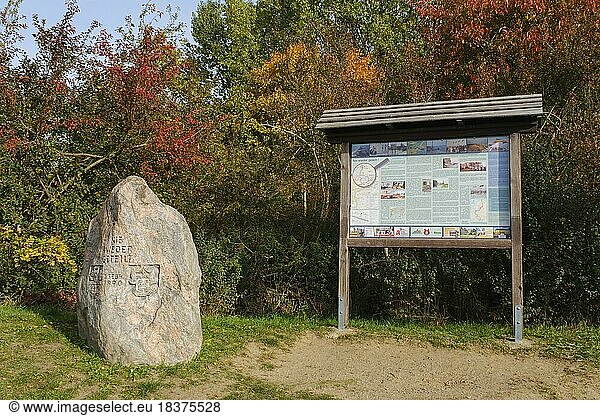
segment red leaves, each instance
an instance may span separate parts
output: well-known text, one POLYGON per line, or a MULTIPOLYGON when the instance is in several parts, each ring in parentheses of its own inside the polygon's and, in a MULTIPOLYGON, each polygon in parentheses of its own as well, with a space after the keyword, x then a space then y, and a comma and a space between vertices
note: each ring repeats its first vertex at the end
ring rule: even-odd
POLYGON ((111 59, 114 59, 113 46, 111 42, 112 36, 106 30, 102 30, 99 35, 92 49, 93 53, 99 57, 111 59))
POLYGON ((9 153, 14 153, 18 151, 22 147, 27 147, 28 142, 21 139, 18 135, 13 129, 2 127, 0 127, 0 142, 9 153))
POLYGON ((67 93, 68 92, 68 88, 66 83, 62 80, 55 80, 54 83, 54 91, 56 94, 60 94, 62 95, 67 93))
POLYGON ((169 89, 170 85, 180 73, 177 51, 173 44, 168 41, 163 32, 147 27, 143 31, 142 38, 136 48, 127 50, 116 50, 110 41, 110 36, 103 32, 93 48, 99 58, 98 63, 105 71, 107 82, 119 98, 123 107, 129 107, 139 105, 146 105, 140 103, 157 101, 160 95, 165 93, 169 89))
POLYGON ((450 0, 441 2, 426 0, 413 0, 412 4, 421 20, 423 35, 433 51, 433 59, 448 77, 439 79, 442 89, 452 88, 445 94, 455 96, 472 96, 496 94, 494 83, 499 81, 507 85, 520 78, 524 83, 515 89, 527 90, 534 77, 532 72, 549 51, 568 49, 574 45, 597 41, 600 25, 600 17, 598 13, 599 0, 557 0, 550 2, 542 0, 450 0), (496 80, 489 74, 499 74, 500 79, 496 80))
MULTIPOLYGON (((132 42, 115 41, 105 32, 101 33, 94 46, 95 58, 93 62, 97 90, 106 104, 116 112, 114 124, 124 125, 133 134, 138 136, 131 148, 140 156, 140 172, 149 179, 159 176, 167 177, 180 170, 194 169, 206 164, 208 160, 204 145, 210 126, 196 108, 187 108, 196 101, 183 99, 187 93, 193 94, 194 86, 186 83, 192 82, 185 75, 194 70, 187 61, 181 58, 181 53, 168 39, 163 31, 148 26, 142 28, 138 39, 132 42)), ((81 125, 79 120, 71 120, 66 125, 68 130, 81 125)), ((103 124, 109 120, 102 120, 103 124)))
POLYGON ((102 120, 98 118, 87 117, 83 116, 75 116, 65 119, 58 125, 70 132, 76 131, 83 128, 91 128, 96 127, 102 124, 102 120))
POLYGON ((148 159, 142 165, 141 169, 152 178, 158 175, 171 177, 173 167, 181 169, 194 170, 198 169, 210 162, 207 149, 207 142, 212 125, 212 123, 202 120, 202 115, 195 111, 182 116, 155 122, 152 127, 152 137, 148 144, 146 153, 148 159))

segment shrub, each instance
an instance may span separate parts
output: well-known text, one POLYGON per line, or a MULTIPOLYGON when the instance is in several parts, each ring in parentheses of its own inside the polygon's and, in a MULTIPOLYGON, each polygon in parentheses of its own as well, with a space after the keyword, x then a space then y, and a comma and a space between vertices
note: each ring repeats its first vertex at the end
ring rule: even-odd
POLYGON ((59 237, 53 236, 38 237, 30 235, 24 235, 19 228, 0 225, 0 297, 21 301, 29 297, 37 297, 48 295, 61 297, 71 292, 76 283, 77 273, 77 267, 68 247, 59 237))
POLYGON ((238 286, 242 276, 242 268, 239 255, 231 241, 227 237, 217 238, 210 239, 198 239, 196 243, 199 255, 200 266, 203 274, 200 289, 200 307, 203 315, 225 315, 235 313, 237 301, 239 297, 238 286))
POLYGON ((244 235, 243 278, 240 283, 240 296, 239 311, 248 314, 303 314, 308 315, 332 313, 337 285, 337 244, 321 239, 303 242, 287 227, 271 229, 265 227, 244 235))

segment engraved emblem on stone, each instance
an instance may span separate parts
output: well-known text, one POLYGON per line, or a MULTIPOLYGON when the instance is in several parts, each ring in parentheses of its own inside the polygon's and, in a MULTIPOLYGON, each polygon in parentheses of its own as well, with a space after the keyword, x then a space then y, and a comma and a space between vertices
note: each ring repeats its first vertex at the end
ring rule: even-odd
POLYGON ((132 285, 132 290, 134 295, 140 297, 146 297, 151 295, 157 293, 159 286, 160 264, 141 264, 139 265, 130 265, 131 271, 129 278, 129 284, 132 285))
POLYGON ((90 268, 88 276, 88 280, 91 284, 95 285, 99 285, 101 283, 103 266, 101 265, 92 265, 90 268))

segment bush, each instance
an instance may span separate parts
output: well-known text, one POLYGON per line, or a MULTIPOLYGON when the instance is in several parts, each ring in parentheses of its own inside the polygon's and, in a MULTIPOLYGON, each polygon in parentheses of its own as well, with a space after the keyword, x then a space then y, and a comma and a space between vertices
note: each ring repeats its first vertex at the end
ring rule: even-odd
POLYGON ((505 250, 435 250, 393 249, 386 250, 380 249, 351 249, 351 288, 352 312, 361 316, 385 318, 404 318, 441 321, 449 320, 486 321, 507 320, 511 315, 511 298, 510 260, 505 250))
POLYGON ((320 315, 332 313, 337 291, 337 245, 321 239, 303 242, 286 227, 276 229, 258 229, 244 236, 243 278, 240 284, 240 295, 239 312, 250 314, 291 314, 320 315))
POLYGON ((293 315, 301 314, 310 315, 322 315, 332 313, 337 285, 337 245, 322 241, 299 242, 297 238, 279 230, 266 230, 262 229, 233 240, 232 236, 241 236, 238 231, 226 236, 216 236, 209 238, 197 238, 196 242, 203 276, 200 288, 200 303, 202 313, 206 315, 241 314, 259 315, 275 313, 293 315))
POLYGON ((59 297, 71 293, 76 283, 77 275, 77 267, 68 247, 60 238, 55 236, 45 237, 38 237, 22 234, 20 229, 7 226, 0 225, 0 297, 21 301, 31 297, 35 298, 50 295, 59 297))
POLYGON ((236 305, 239 297, 238 286, 242 276, 242 268, 240 260, 240 254, 236 251, 235 246, 227 237, 217 238, 211 239, 197 239, 196 243, 202 272, 202 281, 200 287, 200 307, 202 315, 224 315, 236 313, 236 305))

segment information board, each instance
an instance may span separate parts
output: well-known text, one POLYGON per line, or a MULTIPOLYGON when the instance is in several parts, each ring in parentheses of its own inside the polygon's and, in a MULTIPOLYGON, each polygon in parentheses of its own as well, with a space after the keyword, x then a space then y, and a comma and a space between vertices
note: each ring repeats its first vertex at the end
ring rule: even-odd
POLYGON ((470 239, 475 238, 494 239, 510 239, 510 144, 508 136, 485 137, 392 142, 351 145, 350 215, 349 238, 413 238, 470 239))

